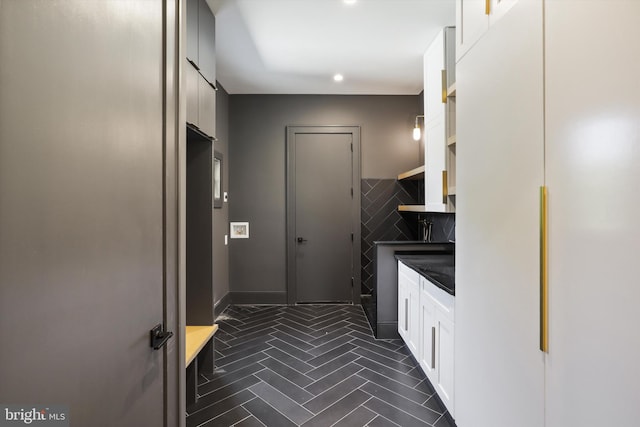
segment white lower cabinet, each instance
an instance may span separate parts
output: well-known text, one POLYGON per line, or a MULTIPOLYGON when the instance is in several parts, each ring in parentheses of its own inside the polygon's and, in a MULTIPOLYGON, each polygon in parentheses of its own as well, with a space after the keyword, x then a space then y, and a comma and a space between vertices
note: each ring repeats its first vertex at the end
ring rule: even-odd
POLYGON ((455 417, 454 406, 454 323, 453 318, 449 316, 446 310, 436 309, 435 315, 436 347, 436 362, 435 369, 436 379, 434 385, 438 394, 451 414, 455 417))
POLYGON ((398 328, 401 336, 416 359, 419 360, 421 351, 421 340, 419 306, 420 275, 415 271, 400 262, 399 263, 398 273, 399 295, 399 311, 398 328))
POLYGON ((436 373, 435 375, 436 357, 436 313, 435 315, 436 305, 435 301, 426 290, 424 286, 421 286, 420 293, 420 317, 422 337, 422 356, 419 360, 419 364, 431 382, 435 385, 436 373))
POLYGON ((433 284, 429 280, 399 261, 398 266, 398 329, 401 336, 452 416, 455 416, 454 407, 454 297, 433 284))

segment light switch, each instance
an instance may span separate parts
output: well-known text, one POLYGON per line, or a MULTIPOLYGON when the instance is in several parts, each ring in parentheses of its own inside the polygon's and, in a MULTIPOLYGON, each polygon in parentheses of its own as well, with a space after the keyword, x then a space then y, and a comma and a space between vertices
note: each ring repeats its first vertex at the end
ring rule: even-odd
POLYGON ((228 202, 228 194, 227 192, 223 192, 223 200, 224 202, 228 202))
POLYGON ((228 245, 228 235, 224 235, 224 242, 225 246, 228 245))

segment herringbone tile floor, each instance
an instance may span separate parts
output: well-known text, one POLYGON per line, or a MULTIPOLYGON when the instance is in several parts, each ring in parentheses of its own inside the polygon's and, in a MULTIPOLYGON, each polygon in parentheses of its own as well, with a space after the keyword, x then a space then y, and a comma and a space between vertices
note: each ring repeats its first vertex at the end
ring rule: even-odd
POLYGON ((211 376, 202 376, 198 388, 199 400, 188 413, 187 426, 350 426, 419 426, 454 427, 430 384, 418 367, 401 340, 375 340, 360 306, 336 305, 301 305, 297 306, 230 306, 217 321, 220 328, 216 335, 216 372, 211 376))

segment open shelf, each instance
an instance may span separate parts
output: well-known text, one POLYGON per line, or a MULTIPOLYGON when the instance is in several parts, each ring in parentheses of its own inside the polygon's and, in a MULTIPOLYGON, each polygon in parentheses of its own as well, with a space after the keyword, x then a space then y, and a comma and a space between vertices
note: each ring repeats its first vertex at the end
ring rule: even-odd
POLYGON ((398 175, 398 180, 417 180, 424 179, 425 169, 425 167, 426 166, 422 165, 418 167, 408 171, 402 173, 398 175))
POLYGON ((401 212, 416 212, 421 213, 428 212, 427 209, 426 205, 399 205, 398 207, 398 211, 401 212))

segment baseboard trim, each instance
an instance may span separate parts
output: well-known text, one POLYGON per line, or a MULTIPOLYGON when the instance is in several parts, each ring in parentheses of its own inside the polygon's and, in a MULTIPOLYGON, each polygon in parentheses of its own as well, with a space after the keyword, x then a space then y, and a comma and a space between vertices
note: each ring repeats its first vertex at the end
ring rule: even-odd
POLYGON ((377 322, 377 330, 376 339, 399 339, 400 337, 398 330, 397 322, 393 322, 383 323, 377 322))
POLYGON ((278 304, 287 304, 287 297, 286 292, 229 292, 231 304, 251 304, 255 305, 278 304))
POLYGON ((217 303, 214 304, 214 318, 217 318, 231 303, 231 297, 230 293, 226 293, 217 303))

